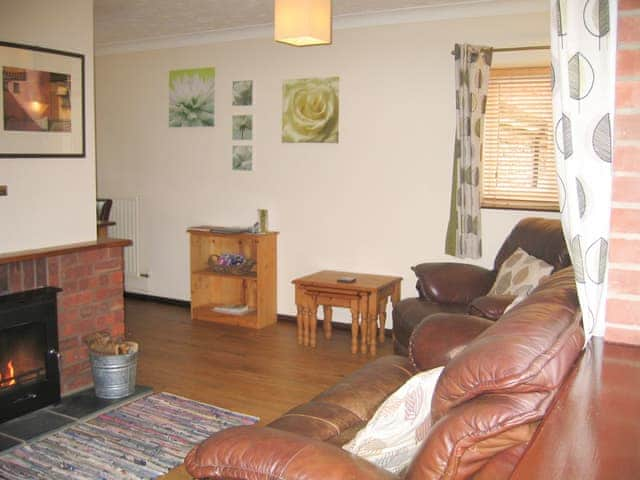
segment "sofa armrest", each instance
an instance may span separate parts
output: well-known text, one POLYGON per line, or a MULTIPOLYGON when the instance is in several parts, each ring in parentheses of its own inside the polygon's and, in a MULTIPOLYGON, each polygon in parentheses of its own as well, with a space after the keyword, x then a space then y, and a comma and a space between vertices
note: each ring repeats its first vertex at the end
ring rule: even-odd
POLYGON ((460 263, 422 263, 411 268, 416 274, 423 295, 427 298, 439 303, 448 303, 467 304, 475 298, 486 294, 491 288, 495 280, 496 272, 478 266, 460 263))
POLYGON ((390 473, 333 445, 294 434, 266 427, 250 426, 241 426, 227 429, 214 435, 190 451, 185 460, 185 466, 188 473, 197 479, 257 479, 303 479, 336 480, 350 478, 364 478, 374 480, 389 480, 399 478, 390 473))
POLYGON ((490 319, 496 320, 502 316, 505 310, 517 297, 513 295, 491 295, 489 296, 483 296, 475 298, 469 305, 468 312, 471 315, 479 316, 490 319))
POLYGON ((463 314, 453 314, 439 313, 430 315, 424 319, 416 328, 412 334, 409 345, 409 358, 415 368, 420 371, 427 370, 438 366, 445 365, 469 343, 488 327, 495 323, 489 319, 463 314))

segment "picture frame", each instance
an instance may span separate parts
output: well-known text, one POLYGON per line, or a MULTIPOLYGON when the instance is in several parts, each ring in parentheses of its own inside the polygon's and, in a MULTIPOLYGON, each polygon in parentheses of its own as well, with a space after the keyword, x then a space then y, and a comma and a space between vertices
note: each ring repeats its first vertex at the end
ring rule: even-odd
POLYGON ((85 56, 81 54, 36 46, 0 41, 0 77, 2 81, 0 92, 0 158, 53 158, 86 157, 85 108, 85 56))

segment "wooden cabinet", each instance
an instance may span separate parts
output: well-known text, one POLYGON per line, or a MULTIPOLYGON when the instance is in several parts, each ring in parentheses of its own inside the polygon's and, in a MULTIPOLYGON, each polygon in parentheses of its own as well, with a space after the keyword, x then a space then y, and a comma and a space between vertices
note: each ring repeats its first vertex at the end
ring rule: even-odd
POLYGON ((276 305, 277 258, 277 232, 270 232, 263 234, 241 233, 237 234, 215 233, 189 228, 190 240, 191 303, 191 318, 196 319, 254 328, 261 328, 276 322, 277 318, 276 305), (226 253, 239 254, 256 261, 255 271, 247 274, 239 274, 214 272, 209 266, 208 261, 211 255, 221 255, 226 253), (215 306, 245 304, 251 309, 247 314, 241 315, 222 314, 213 310, 215 306))

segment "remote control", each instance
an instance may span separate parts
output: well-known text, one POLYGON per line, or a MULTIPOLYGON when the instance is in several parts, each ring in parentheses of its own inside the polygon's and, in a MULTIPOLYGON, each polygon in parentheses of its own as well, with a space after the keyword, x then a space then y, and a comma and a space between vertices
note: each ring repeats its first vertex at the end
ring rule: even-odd
POLYGON ((339 277, 337 280, 338 283, 354 283, 356 280, 356 278, 352 277, 339 277))

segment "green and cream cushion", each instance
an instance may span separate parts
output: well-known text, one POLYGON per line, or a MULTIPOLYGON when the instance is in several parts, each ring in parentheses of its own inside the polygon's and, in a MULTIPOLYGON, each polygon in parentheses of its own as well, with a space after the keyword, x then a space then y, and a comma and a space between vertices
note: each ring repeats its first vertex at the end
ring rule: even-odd
POLYGON ((504 261, 499 270, 494 284, 487 295, 514 295, 518 297, 525 297, 538 285, 541 280, 551 274, 553 270, 553 266, 548 264, 542 260, 530 255, 519 247, 511 256, 504 261))
POLYGON ((414 375, 402 386, 392 394, 383 402, 364 428, 358 432, 352 440, 343 446, 344 449, 381 467, 393 473, 399 473, 407 468, 426 437, 431 425, 431 401, 439 376, 445 367, 438 367, 433 369, 414 375))

